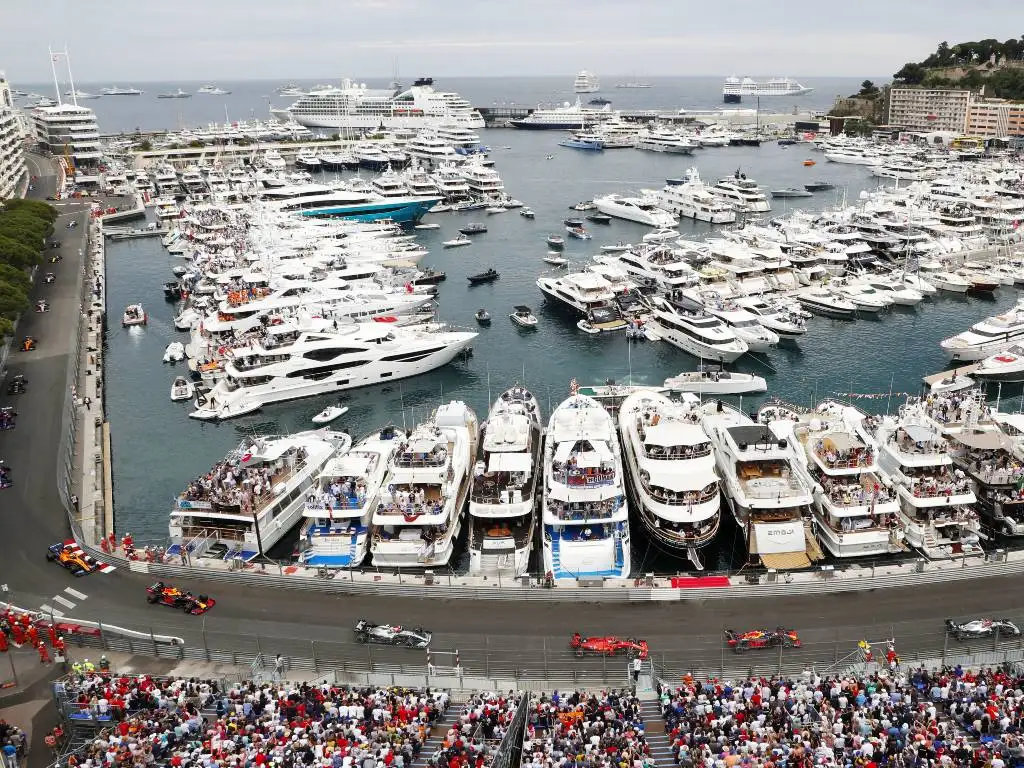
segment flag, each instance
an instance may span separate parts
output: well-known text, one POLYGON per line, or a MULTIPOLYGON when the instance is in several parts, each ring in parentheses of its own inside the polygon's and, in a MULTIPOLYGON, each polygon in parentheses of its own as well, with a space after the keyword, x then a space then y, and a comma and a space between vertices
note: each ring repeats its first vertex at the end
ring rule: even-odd
POLYGON ((569 387, 571 396, 578 394, 579 387, 576 378, 573 378, 570 382, 569 387))
POLYGON ((1012 228, 1015 230, 1019 228, 1020 224, 1020 220, 1014 220, 1012 224, 1012 228))

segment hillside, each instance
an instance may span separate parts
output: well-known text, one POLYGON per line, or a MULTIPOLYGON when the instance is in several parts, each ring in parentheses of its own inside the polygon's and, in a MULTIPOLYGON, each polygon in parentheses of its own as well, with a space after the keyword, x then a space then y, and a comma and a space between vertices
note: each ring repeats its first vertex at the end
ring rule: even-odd
POLYGON ((925 87, 978 89, 984 86, 986 96, 1007 99, 1024 100, 1024 36, 1018 39, 1010 39, 1003 42, 993 39, 961 43, 951 46, 945 41, 939 44, 936 51, 920 62, 905 64, 901 70, 894 74, 894 85, 919 85, 925 87))

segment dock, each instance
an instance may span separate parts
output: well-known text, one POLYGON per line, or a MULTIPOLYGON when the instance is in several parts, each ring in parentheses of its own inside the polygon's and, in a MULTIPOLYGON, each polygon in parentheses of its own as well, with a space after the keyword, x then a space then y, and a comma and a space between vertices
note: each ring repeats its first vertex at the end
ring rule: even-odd
POLYGON ((161 237, 167 234, 167 229, 108 229, 104 228, 104 236, 115 241, 136 239, 152 237, 161 237))

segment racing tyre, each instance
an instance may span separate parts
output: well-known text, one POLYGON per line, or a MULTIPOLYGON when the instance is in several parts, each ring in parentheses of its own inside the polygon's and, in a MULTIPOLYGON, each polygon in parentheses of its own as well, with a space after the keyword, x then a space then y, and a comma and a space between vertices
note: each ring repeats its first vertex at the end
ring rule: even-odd
POLYGON ((56 555, 55 557, 54 553, 47 551, 46 556, 47 561, 52 562, 56 560, 56 555))
POLYGON ((745 653, 749 648, 746 643, 738 642, 734 647, 735 653, 745 653))
POLYGON ((363 633, 356 633, 356 641, 365 644, 368 642, 368 635, 363 633))
POLYGON ((156 597, 152 595, 147 595, 147 602, 151 604, 155 604, 157 601, 157 597, 156 597))

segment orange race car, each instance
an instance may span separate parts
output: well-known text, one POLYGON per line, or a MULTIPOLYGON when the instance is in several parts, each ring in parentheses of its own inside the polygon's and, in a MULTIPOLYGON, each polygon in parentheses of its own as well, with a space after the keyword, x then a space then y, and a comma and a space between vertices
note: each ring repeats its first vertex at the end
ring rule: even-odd
POLYGON ((570 641, 570 646, 578 658, 587 654, 600 655, 619 655, 638 656, 642 659, 646 659, 648 655, 648 645, 646 641, 629 638, 621 639, 613 636, 595 637, 584 638, 580 633, 574 633, 570 641))
POLYGON ((46 555, 48 561, 55 562, 69 570, 76 576, 81 576, 89 574, 99 569, 100 564, 73 545, 58 542, 49 546, 46 555))
POLYGON ((174 608, 179 608, 192 615, 199 615, 206 612, 215 605, 215 600, 206 595, 195 595, 190 592, 181 590, 173 586, 161 582, 157 582, 147 587, 147 599, 149 603, 154 604, 158 603, 174 608))
POLYGON ((780 646, 801 648, 801 640, 795 630, 780 627, 773 630, 752 630, 744 632, 737 632, 731 629, 725 630, 727 644, 738 653, 753 649, 760 649, 780 646))

